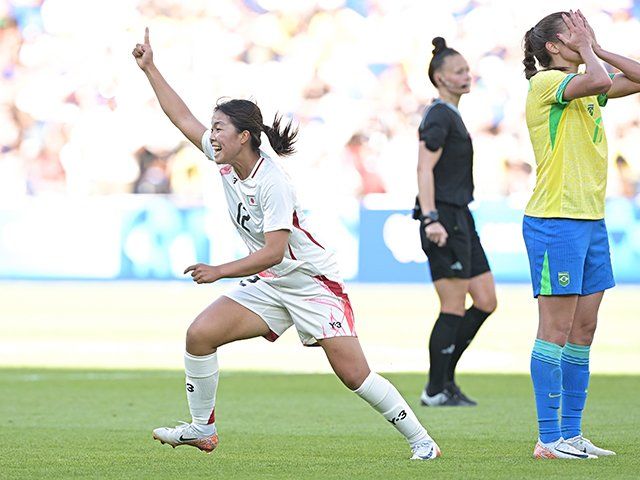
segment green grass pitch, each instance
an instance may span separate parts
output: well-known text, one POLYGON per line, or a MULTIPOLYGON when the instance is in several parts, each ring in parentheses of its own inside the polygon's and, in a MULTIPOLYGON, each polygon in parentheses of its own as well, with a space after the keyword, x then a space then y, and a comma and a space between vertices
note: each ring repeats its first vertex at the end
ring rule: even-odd
POLYGON ((635 479, 640 476, 638 401, 640 394, 640 376, 593 376, 585 419, 585 434, 605 447, 617 450, 618 456, 588 461, 535 461, 531 456, 536 434, 530 382, 526 375, 461 375, 460 382, 467 392, 481 403, 477 408, 430 409, 418 406, 417 397, 425 379, 419 374, 391 374, 387 376, 401 390, 443 450, 443 457, 433 462, 410 462, 408 446, 397 432, 364 402, 351 393, 332 375, 302 375, 248 372, 222 372, 216 411, 221 445, 210 456, 190 447, 171 448, 151 440, 151 429, 188 419, 183 376, 180 371, 4 369, 0 370, 0 478, 13 479, 143 479, 207 478, 224 479, 394 479, 398 478, 489 479, 635 479))

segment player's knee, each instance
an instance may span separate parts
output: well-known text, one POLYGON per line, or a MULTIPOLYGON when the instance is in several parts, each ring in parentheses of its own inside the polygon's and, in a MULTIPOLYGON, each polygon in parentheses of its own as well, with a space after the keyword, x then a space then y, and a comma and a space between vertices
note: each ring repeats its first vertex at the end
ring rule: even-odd
POLYGON ((338 375, 340 379, 347 388, 354 391, 358 389, 363 383, 369 375, 370 371, 368 370, 361 370, 351 371, 347 373, 342 372, 338 375))
POLYGON ((462 317, 465 315, 465 310, 464 305, 460 306, 461 305, 443 304, 441 307, 440 311, 441 313, 454 315, 462 317))
POLYGON ((560 345, 564 345, 568 341, 570 332, 570 327, 566 328, 563 326, 554 326, 540 329, 538 337, 543 340, 560 345))
POLYGON ((584 323, 578 327, 574 326, 574 327, 571 331, 569 342, 581 345, 591 345, 595 334, 596 326, 596 321, 592 322, 584 323))
POLYGON ((465 295, 456 296, 458 295, 449 295, 451 296, 441 297, 441 306, 440 310, 442 313, 446 313, 460 316, 464 316, 465 312, 465 295))
POLYGON ((215 350, 218 346, 215 336, 211 334, 210 328, 207 328, 203 323, 196 320, 188 327, 186 335, 186 350, 190 353, 196 355, 205 355, 211 353, 212 349, 215 350))
POLYGON ((474 306, 478 309, 484 312, 488 313, 492 313, 496 310, 497 306, 497 299, 494 294, 493 296, 486 296, 478 299, 474 299, 474 306))

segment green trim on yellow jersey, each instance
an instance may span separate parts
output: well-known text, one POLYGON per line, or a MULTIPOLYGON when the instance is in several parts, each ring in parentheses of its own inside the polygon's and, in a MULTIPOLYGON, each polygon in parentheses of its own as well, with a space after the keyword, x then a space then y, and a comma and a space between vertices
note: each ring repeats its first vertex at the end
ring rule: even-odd
POLYGON ((558 87, 555 94, 555 98, 557 103, 563 105, 568 105, 569 100, 565 100, 563 95, 567 85, 571 79, 579 74, 574 73, 570 73, 572 74, 567 74, 558 87))
POLYGON ((549 113, 549 129, 551 148, 553 149, 555 145, 556 135, 557 137, 557 132, 565 105, 557 104, 552 105, 549 113))
POLYGON ((564 98, 565 89, 571 80, 578 75, 557 70, 540 71, 530 79, 526 113, 527 123, 536 161, 536 184, 531 198, 525 210, 526 215, 544 218, 600 219, 604 217, 604 201, 607 171, 607 141, 599 107, 607 102, 606 95, 596 95, 568 100, 564 98))

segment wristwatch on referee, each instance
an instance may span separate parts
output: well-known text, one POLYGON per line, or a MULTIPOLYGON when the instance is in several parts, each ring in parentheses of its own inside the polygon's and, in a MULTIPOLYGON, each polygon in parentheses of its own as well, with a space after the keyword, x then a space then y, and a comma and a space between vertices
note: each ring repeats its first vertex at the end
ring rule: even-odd
POLYGON ((425 227, 431 224, 439 221, 439 215, 437 210, 433 210, 422 216, 422 221, 423 227, 425 227))

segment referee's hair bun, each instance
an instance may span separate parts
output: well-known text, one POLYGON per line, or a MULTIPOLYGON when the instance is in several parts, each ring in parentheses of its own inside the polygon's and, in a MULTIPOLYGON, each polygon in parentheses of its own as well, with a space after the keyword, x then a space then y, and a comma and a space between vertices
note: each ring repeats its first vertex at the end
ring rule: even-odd
POLYGON ((432 43, 434 47, 433 51, 433 55, 436 55, 441 52, 447 48, 446 40, 442 37, 437 37, 433 38, 432 43))

